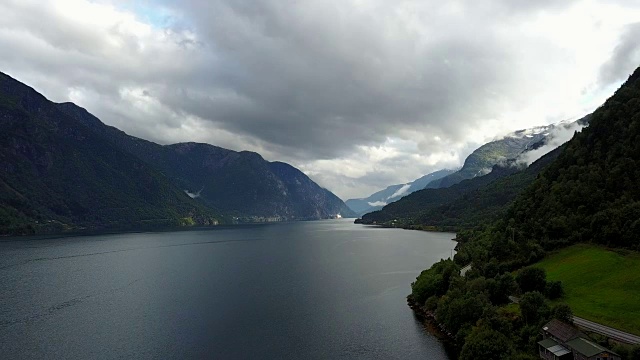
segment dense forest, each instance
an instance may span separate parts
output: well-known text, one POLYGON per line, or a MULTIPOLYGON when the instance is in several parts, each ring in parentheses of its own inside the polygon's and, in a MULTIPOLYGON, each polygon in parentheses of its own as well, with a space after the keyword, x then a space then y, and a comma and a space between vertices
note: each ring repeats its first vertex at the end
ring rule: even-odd
MULTIPOLYGON (((558 150, 558 155, 542 168, 531 183, 516 198, 497 221, 458 233, 458 251, 453 260, 444 260, 421 273, 413 284, 409 301, 417 310, 434 315, 451 335, 462 359, 535 359, 535 344, 540 326, 551 318, 570 320, 570 309, 565 305, 550 306, 548 300, 562 296, 562 284, 546 281, 543 270, 525 267, 542 258, 547 251, 578 242, 589 242, 639 250, 640 242, 636 235, 640 229, 640 190, 637 185, 640 156, 640 67, 629 78, 625 84, 592 115, 589 126, 558 150), (517 309, 507 304, 506 295, 518 295, 522 298, 517 309), (460 277, 459 268, 472 263, 472 270, 460 277)), ((616 349, 633 359, 640 358, 640 350, 616 349)))

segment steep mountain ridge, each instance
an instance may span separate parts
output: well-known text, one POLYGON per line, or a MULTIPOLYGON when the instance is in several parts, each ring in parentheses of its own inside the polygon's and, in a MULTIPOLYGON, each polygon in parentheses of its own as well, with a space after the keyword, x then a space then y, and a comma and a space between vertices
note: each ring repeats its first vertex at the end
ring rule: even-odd
POLYGON ((640 248, 636 235, 640 229, 640 189, 636 180, 640 177, 640 67, 634 72, 620 89, 592 114, 589 120, 589 126, 570 141, 554 163, 550 165, 518 199, 510 209, 507 218, 513 225, 516 239, 535 239, 547 248, 557 247, 568 242, 591 241, 612 246, 640 248))
POLYGON ((454 173, 440 179, 429 183, 425 188, 437 188, 448 187, 466 179, 470 179, 479 176, 485 175, 490 172, 493 166, 509 159, 515 159, 530 146, 543 140, 547 135, 550 127, 545 126, 530 129, 520 130, 508 135, 501 139, 493 141, 483 145, 471 153, 466 159, 461 169, 454 173))
POLYGON ((97 229, 150 228, 161 226, 208 225, 220 223, 319 219, 354 215, 343 202, 329 191, 320 187, 300 171, 284 163, 265 161, 259 154, 247 151, 237 152, 206 144, 188 143, 161 145, 131 136, 102 122, 85 110, 71 103, 55 104, 31 88, 5 74, 0 73, 0 167, 0 234, 48 233, 69 230, 97 229))
POLYGON ((101 121, 81 107, 71 103, 57 104, 61 110, 82 122, 120 148, 138 157, 161 171, 188 194, 197 194, 197 199, 210 207, 231 215, 238 221, 263 221, 310 220, 332 218, 337 216, 350 217, 356 216, 340 199, 329 191, 319 186, 300 171, 287 164, 266 161, 257 153, 246 151, 239 152, 201 143, 181 143, 169 145, 161 145, 131 136, 116 128, 104 125, 101 121))
POLYGON ((190 198, 177 188, 163 175, 140 159, 117 148, 71 117, 60 111, 55 105, 31 88, 0 72, 0 131, 3 135, 0 140, 0 234, 17 234, 83 228, 107 228, 150 225, 154 224, 175 225, 198 223, 203 224, 217 223, 222 217, 190 198))
POLYGON ((432 227, 453 230, 472 227, 481 223, 494 221, 505 212, 509 204, 534 180, 536 175, 558 155, 557 148, 569 139, 577 131, 588 124, 590 114, 576 121, 566 121, 555 124, 517 131, 500 140, 491 142, 480 147, 467 158, 463 169, 430 183, 426 188, 435 191, 423 191, 415 192, 374 212, 364 214, 359 222, 369 224, 374 223, 390 225, 408 227, 432 227), (468 179, 460 180, 473 170, 494 162, 490 170, 485 169, 468 179), (453 179, 457 182, 452 185, 443 187, 435 187, 453 179), (503 154, 511 156, 508 160, 504 158, 503 154))
POLYGON ((388 204, 380 210, 363 215, 357 222, 365 224, 383 224, 397 226, 421 225, 434 226, 442 226, 437 223, 425 224, 421 224, 418 222, 422 214, 432 211, 437 208, 451 203, 462 196, 472 191, 480 189, 490 184, 499 179, 517 172, 519 168, 513 167, 506 167, 494 166, 494 170, 485 175, 465 180, 446 188, 427 188, 413 193, 393 203, 388 204))
POLYGON ((463 180, 486 174, 496 165, 512 159, 517 159, 527 165, 569 140, 574 132, 588 125, 590 114, 574 121, 564 121, 554 124, 533 127, 528 129, 519 130, 509 134, 498 140, 491 141, 472 152, 465 160, 463 167, 458 171, 440 179, 431 182, 425 187, 432 188, 448 187, 463 180))

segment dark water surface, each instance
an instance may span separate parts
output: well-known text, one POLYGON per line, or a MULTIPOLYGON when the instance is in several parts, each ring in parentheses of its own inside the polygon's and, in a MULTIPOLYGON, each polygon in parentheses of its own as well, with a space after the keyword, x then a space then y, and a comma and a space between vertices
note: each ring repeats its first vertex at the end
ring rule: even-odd
POLYGON ((372 359, 447 359, 443 347, 414 317, 405 300, 410 284, 421 271, 440 259, 450 256, 453 234, 372 228, 353 224, 351 220, 306 222, 198 231, 109 235, 58 239, 0 242, 0 359, 40 358, 107 358, 324 359, 347 358, 372 359))

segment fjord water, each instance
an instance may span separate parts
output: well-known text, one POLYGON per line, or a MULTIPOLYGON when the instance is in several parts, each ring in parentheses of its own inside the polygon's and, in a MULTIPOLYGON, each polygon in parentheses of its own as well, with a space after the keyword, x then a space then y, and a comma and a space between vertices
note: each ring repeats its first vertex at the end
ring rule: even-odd
POLYGON ((450 257, 453 234, 373 228, 354 224, 349 219, 176 232, 106 235, 40 240, 13 240, 0 242, 0 358, 205 358, 308 359, 349 358, 372 359, 447 359, 444 348, 415 318, 405 300, 410 284, 421 271, 440 259, 450 257))

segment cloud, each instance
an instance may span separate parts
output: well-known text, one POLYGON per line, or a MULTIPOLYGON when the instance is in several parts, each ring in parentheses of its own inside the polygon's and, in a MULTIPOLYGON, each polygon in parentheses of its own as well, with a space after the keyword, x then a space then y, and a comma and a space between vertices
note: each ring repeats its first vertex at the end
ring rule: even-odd
POLYGON ((386 202, 382 201, 377 201, 375 202, 368 202, 368 205, 373 207, 382 206, 386 206, 387 204, 386 202))
POLYGON ((258 150, 266 159, 288 161, 343 198, 361 196, 395 183, 405 183, 434 170, 458 166, 473 149, 495 136, 535 125, 543 125, 590 112, 607 97, 612 89, 603 90, 602 81, 614 87, 633 64, 635 24, 640 16, 640 3, 619 0, 531 1, 519 0, 463 1, 310 0, 297 2, 238 0, 132 2, 113 0, 63 0, 59 1, 7 0, 0 2, 3 19, 0 23, 0 70, 22 80, 56 101, 74 101, 108 123, 129 133, 158 142, 201 141, 236 150, 258 150))
POLYGON ((525 152, 518 157, 517 162, 518 163, 529 165, 548 153, 570 140, 576 132, 580 132, 584 126, 576 122, 565 123, 565 122, 551 128, 544 144, 538 148, 530 151, 525 152))
POLYGON ((612 57, 604 64, 600 70, 599 79, 600 83, 604 86, 624 80, 640 65, 640 22, 632 24, 626 26, 621 36, 618 44, 615 48, 612 57))
POLYGON ((412 184, 406 184, 403 186, 395 192, 390 196, 386 199, 390 199, 402 196, 407 193, 411 185, 412 184))

